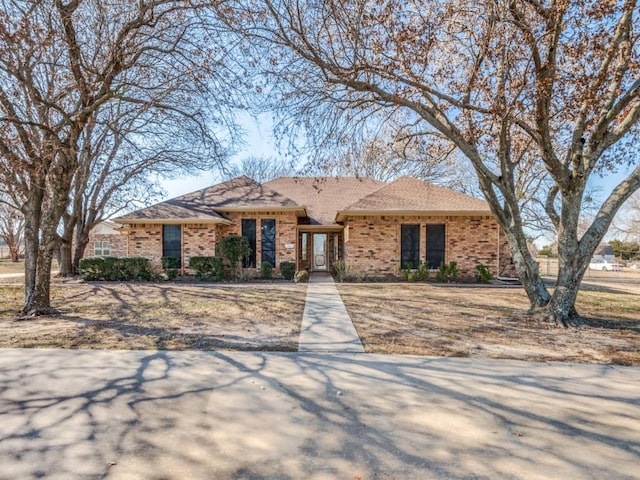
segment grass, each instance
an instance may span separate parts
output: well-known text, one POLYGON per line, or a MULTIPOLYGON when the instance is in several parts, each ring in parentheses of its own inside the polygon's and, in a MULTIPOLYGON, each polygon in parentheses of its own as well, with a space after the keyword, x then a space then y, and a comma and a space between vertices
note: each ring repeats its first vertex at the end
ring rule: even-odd
MULTIPOLYGON (((640 365, 640 294, 591 285, 580 292, 576 308, 587 318, 580 328, 563 329, 526 315, 528 303, 525 293, 519 288, 400 283, 337 284, 367 352, 381 353, 516 359, 532 361, 567 361, 630 365, 640 365)), ((61 310, 62 315, 16 321, 15 316, 23 301, 23 286, 0 283, 0 347, 35 347, 125 349, 267 350, 296 351, 307 285, 274 283, 232 285, 155 283, 88 283, 55 279, 52 284, 52 305, 61 310)))
POLYGON ((0 347, 28 347, 126 349, 269 350, 296 351, 307 286, 290 284, 225 286, 198 284, 187 285, 132 283, 127 284, 67 282, 55 281, 52 287, 52 305, 63 313, 54 317, 42 317, 16 321, 15 316, 22 302, 23 288, 19 286, 0 285, 0 347))
POLYGON ((578 311, 586 317, 585 326, 567 329, 541 322, 526 314, 528 303, 524 290, 518 288, 468 287, 402 283, 398 284, 339 284, 338 288, 367 352, 405 354, 517 359, 535 361, 549 360, 640 365, 640 295, 625 292, 581 291, 577 303, 578 311))
POLYGON ((24 261, 22 260, 16 263, 11 261, 10 259, 2 258, 0 261, 0 274, 24 273, 24 261))

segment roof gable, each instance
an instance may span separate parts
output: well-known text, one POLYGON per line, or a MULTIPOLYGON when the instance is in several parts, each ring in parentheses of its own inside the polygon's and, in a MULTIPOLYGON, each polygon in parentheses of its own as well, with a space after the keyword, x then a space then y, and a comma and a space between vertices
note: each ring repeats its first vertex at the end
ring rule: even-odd
POLYGON ((487 202, 471 196, 443 187, 410 177, 403 176, 339 211, 338 218, 350 214, 381 213, 408 213, 412 212, 442 214, 487 214, 491 213, 487 202))
POLYGON ((217 212, 257 209, 256 210, 289 208, 300 208, 293 200, 247 177, 239 177, 221 183, 162 202, 152 206, 135 211, 120 217, 114 220, 124 223, 134 220, 176 220, 180 219, 227 222, 224 216, 217 212))
POLYGON ((266 186, 294 200, 297 204, 306 207, 311 224, 322 224, 327 225, 334 224, 336 213, 361 198, 383 187, 386 183, 366 177, 281 177, 265 183, 266 186))

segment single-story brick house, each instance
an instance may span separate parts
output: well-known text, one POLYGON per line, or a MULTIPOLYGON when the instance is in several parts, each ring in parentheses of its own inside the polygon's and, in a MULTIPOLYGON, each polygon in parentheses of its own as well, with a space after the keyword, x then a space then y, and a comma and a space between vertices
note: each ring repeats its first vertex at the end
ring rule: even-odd
POLYGON ((126 238, 121 233, 123 226, 107 220, 96 225, 91 231, 89 235, 89 240, 85 252, 85 256, 109 256, 120 257, 127 256, 127 245, 126 238))
POLYGON ((244 263, 246 269, 259 269, 262 262, 268 261, 277 269, 282 261, 296 262, 297 268, 313 271, 330 271, 337 260, 345 260, 352 272, 370 277, 395 277, 403 268, 416 266, 425 260, 432 269, 444 262, 457 261, 462 276, 473 276, 477 264, 484 263, 495 276, 510 270, 511 262, 508 245, 486 202, 458 192, 408 177, 385 183, 369 178, 327 177, 283 177, 260 184, 247 177, 240 177, 127 214, 113 220, 125 227, 120 231, 126 235, 126 255, 150 258, 158 267, 162 256, 172 256, 179 259, 184 273, 190 273, 188 267, 191 256, 215 256, 217 242, 223 237, 232 234, 246 236, 253 251, 244 263))

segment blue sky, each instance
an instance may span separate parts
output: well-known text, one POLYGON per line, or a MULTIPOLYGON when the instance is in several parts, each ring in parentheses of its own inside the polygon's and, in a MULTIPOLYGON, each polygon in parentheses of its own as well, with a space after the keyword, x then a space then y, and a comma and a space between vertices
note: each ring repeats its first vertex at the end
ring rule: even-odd
MULTIPOLYGON (((266 115, 255 118, 248 115, 244 115, 239 118, 239 122, 244 131, 245 143, 231 159, 232 163, 251 156, 262 156, 280 158, 284 152, 279 152, 272 134, 273 125, 270 116, 266 115)), ((201 189, 217 183, 221 180, 220 172, 210 172, 194 176, 184 177, 172 180, 164 180, 161 184, 166 193, 162 200, 168 199, 201 189)), ((596 174, 592 175, 590 183, 594 191, 597 204, 601 204, 611 192, 614 187, 627 176, 632 168, 621 168, 618 172, 602 177, 596 174)), ((536 245, 543 246, 549 244, 553 240, 543 237, 536 241, 536 245)))
MULTIPOLYGON (((253 157, 267 156, 280 157, 279 153, 271 132, 273 125, 269 115, 263 115, 257 118, 251 116, 246 114, 240 114, 237 119, 241 127, 244 131, 245 145, 240 148, 238 152, 231 158, 231 162, 235 162, 247 157, 253 157)), ((213 171, 208 173, 203 173, 198 175, 183 177, 171 180, 165 180, 160 183, 167 193, 163 200, 172 198, 210 186, 220 181, 221 177, 219 172, 213 171)))
MULTIPOLYGON (((245 133, 245 145, 231 158, 232 162, 253 156, 272 156, 278 158, 282 156, 282 152, 279 152, 271 131, 273 127, 270 116, 266 115, 255 118, 248 115, 239 116, 239 121, 245 133)), ((210 172, 198 175, 179 178, 172 180, 164 180, 161 184, 167 193, 163 200, 171 198, 207 187, 220 181, 220 172, 210 172)), ((602 177, 594 174, 591 179, 591 185, 597 190, 598 200, 603 201, 617 184, 625 178, 631 169, 621 169, 619 172, 602 177)))

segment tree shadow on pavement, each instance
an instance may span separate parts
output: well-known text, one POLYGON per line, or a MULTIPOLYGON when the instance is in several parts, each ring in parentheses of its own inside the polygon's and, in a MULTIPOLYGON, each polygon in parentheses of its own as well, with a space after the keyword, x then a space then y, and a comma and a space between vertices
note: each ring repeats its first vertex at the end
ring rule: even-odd
POLYGON ((3 427, 0 436, 0 478, 36 478, 47 476, 70 479, 90 478, 295 479, 303 478, 390 479, 421 478, 634 478, 640 454, 639 369, 586 365, 538 364, 516 362, 366 355, 170 352, 37 351, 3 350, 0 359, 0 417, 3 427))

